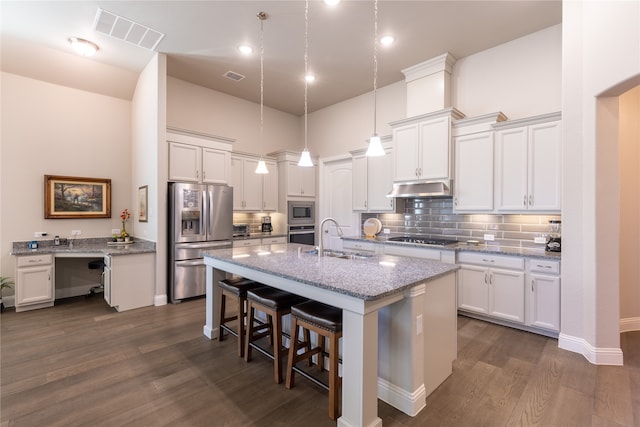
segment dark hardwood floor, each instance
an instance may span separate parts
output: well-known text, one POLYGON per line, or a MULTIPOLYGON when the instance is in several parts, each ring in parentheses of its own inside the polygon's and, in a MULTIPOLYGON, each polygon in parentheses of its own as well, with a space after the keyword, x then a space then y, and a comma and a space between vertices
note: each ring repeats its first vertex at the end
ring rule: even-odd
MULTIPOLYGON (((1 316, 1 377, 0 426, 326 426, 336 425, 327 417, 327 394, 323 389, 300 377, 291 391, 273 383, 271 361, 257 352, 249 365, 237 356, 235 337, 220 342, 207 340, 202 334, 205 312, 203 299, 159 307, 153 307, 118 313, 107 307, 99 296, 58 302, 51 308, 19 313, 5 311, 1 316)), ((379 414, 385 426, 640 426, 640 331, 623 334, 621 340, 625 358, 625 367, 593 366, 580 355, 558 349, 556 340, 459 316, 458 323, 459 354, 452 375, 428 398, 426 407, 417 417, 410 417, 379 401, 379 414)))

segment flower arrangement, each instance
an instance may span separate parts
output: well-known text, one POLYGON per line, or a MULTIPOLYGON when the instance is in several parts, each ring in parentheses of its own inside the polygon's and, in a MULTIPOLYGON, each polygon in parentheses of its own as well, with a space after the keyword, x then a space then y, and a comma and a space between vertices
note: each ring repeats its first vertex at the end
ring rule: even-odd
POLYGON ((122 212, 120 216, 122 223, 121 237, 125 238, 130 236, 129 235, 128 233, 127 233, 125 225, 127 220, 131 217, 131 213, 129 212, 127 208, 125 208, 122 212))

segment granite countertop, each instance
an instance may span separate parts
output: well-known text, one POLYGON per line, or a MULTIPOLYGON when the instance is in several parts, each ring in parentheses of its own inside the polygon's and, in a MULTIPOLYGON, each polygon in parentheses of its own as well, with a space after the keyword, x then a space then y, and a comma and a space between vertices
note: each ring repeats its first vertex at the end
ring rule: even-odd
POLYGON ((155 243, 140 239, 134 239, 132 243, 125 243, 111 244, 111 238, 88 238, 86 239, 74 239, 73 242, 69 238, 69 244, 65 245, 54 246, 51 240, 39 241, 39 245, 38 249, 29 249, 28 242, 14 242, 11 254, 17 256, 44 254, 51 254, 61 256, 79 254, 94 253, 98 255, 114 255, 112 256, 148 253, 152 253, 156 252, 155 243))
POLYGON ((398 242, 388 241, 389 237, 393 237, 396 235, 368 237, 362 235, 356 236, 346 236, 341 238, 344 240, 361 241, 379 244, 405 246, 443 250, 459 252, 477 252, 490 253, 498 255, 507 255, 556 260, 561 261, 561 253, 550 252, 546 252, 543 247, 537 248, 514 247, 483 243, 476 245, 470 245, 465 242, 457 242, 459 243, 444 246, 432 245, 427 245, 415 243, 398 242))
POLYGON ((205 259, 212 258, 310 285, 326 289, 365 300, 374 300, 403 291, 426 281, 432 280, 457 270, 460 266, 427 260, 386 255, 372 255, 362 259, 344 259, 326 256, 320 258, 314 253, 308 253, 313 247, 297 244, 276 244, 228 249, 216 249, 203 252, 205 259))

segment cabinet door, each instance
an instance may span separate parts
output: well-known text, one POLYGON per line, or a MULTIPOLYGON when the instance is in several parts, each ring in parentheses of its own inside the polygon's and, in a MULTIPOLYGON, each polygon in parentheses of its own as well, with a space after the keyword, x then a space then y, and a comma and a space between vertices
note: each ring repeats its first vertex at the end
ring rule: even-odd
POLYGON ((244 210, 257 211, 262 211, 263 180, 263 175, 254 173, 258 163, 258 159, 244 159, 243 174, 243 178, 244 210))
POLYGON ((200 147, 174 142, 169 142, 169 180, 174 181, 200 182, 201 149, 200 147))
POLYGON ((418 125, 414 124, 397 128, 393 130, 393 138, 395 145, 395 181, 402 181, 415 180, 417 177, 417 173, 419 165, 418 151, 419 137, 419 132, 418 125))
POLYGON ((489 277, 488 269, 469 265, 464 265, 457 271, 458 291, 458 308, 478 313, 489 314, 489 299, 488 295, 489 277))
POLYGON ((132 254, 124 256, 111 256, 111 280, 110 280, 111 292, 110 305, 114 307, 119 311, 123 311, 153 305, 155 293, 155 253, 145 253, 141 254, 132 254))
POLYGON ((54 288, 52 275, 53 271, 53 265, 45 265, 30 267, 16 269, 16 283, 15 302, 16 306, 26 305, 45 302, 50 302, 54 300, 54 288))
POLYGON ((227 183, 229 179, 229 153, 225 151, 207 148, 202 148, 202 183, 227 183))
POLYGON ((269 173, 263 176, 263 199, 262 210, 267 211, 277 211, 278 207, 278 170, 276 162, 269 161, 265 161, 269 173))
POLYGON ((490 315, 499 318, 520 323, 524 323, 524 272, 498 269, 491 269, 489 272, 490 315))
POLYGON ((233 188, 233 210, 244 210, 244 163, 242 158, 231 156, 230 163, 229 185, 233 188))
POLYGON ((380 212, 393 211, 394 207, 395 199, 386 197, 392 189, 394 172, 393 174, 393 150, 388 148, 385 151, 385 156, 367 158, 368 160, 368 197, 368 210, 371 212, 380 212))
POLYGON ((289 196, 302 196, 315 197, 315 167, 301 167, 292 162, 287 162, 287 192, 289 196))
POLYGON ((359 155, 352 158, 352 209, 355 211, 366 211, 368 208, 368 186, 367 163, 367 157, 364 155, 359 155))
POLYGON ((450 177, 450 167, 451 163, 450 148, 450 120, 448 116, 420 123, 420 154, 419 177, 422 179, 446 179, 450 177))
POLYGON ((560 331, 560 277, 540 274, 529 274, 527 282, 529 297, 529 309, 527 323, 528 325, 549 330, 556 331, 560 331))
POLYGON ((521 211, 526 210, 528 205, 527 164, 527 127, 522 127, 501 131, 496 133, 496 207, 497 211, 521 211))
POLYGON ((455 138, 455 170, 454 211, 493 211, 494 170, 493 163, 494 156, 492 131, 455 138))
POLYGON ((529 202, 528 209, 535 211, 560 211, 561 207, 561 133, 561 125, 559 121, 529 126, 528 131, 528 186, 529 202))

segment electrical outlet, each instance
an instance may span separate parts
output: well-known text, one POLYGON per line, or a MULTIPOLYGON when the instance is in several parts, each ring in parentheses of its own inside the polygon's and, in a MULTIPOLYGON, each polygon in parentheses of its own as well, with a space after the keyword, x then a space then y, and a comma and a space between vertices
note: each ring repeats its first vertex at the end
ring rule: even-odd
POLYGON ((495 235, 491 234, 484 234, 484 240, 487 241, 494 241, 495 239, 495 235))
POLYGON ((535 237, 534 239, 534 243, 539 244, 545 244, 546 242, 546 238, 544 237, 535 237))
POLYGON ((72 236, 76 236, 81 235, 81 230, 72 230, 71 233, 72 236))
POLYGON ((416 317, 416 335, 421 335, 423 331, 423 319, 421 314, 417 316, 416 317))
POLYGON ((34 237, 39 238, 39 237, 43 237, 47 236, 48 233, 46 232, 40 231, 42 232, 36 232, 34 233, 34 237))
POLYGON ((386 228, 384 229, 383 230, 383 234, 390 234, 390 229, 386 228))
POLYGON ((117 235, 121 233, 121 230, 116 228, 114 229, 112 229, 111 232, 113 235, 117 235))

